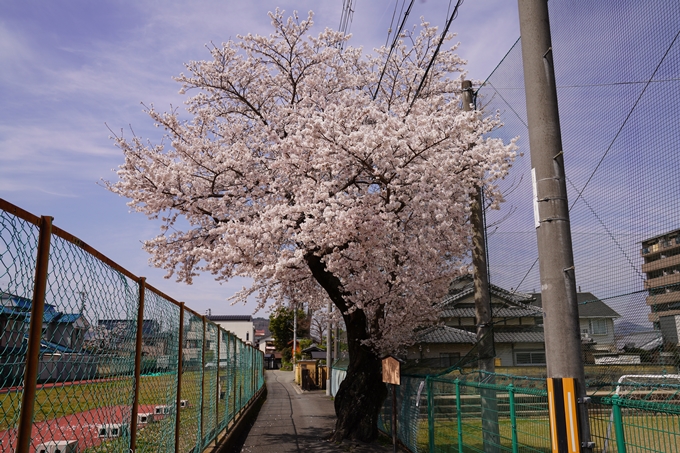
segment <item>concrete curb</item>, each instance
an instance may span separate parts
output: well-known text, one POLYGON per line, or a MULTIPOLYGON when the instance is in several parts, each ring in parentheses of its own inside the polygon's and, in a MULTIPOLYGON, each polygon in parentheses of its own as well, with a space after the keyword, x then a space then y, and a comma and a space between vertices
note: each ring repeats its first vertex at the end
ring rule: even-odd
POLYGON ((215 446, 204 449, 203 453, 236 453, 241 451, 241 448, 247 437, 248 432, 253 425, 258 416, 259 412, 267 397, 267 389, 265 384, 260 392, 251 402, 250 405, 243 409, 243 413, 228 429, 227 433, 215 446))

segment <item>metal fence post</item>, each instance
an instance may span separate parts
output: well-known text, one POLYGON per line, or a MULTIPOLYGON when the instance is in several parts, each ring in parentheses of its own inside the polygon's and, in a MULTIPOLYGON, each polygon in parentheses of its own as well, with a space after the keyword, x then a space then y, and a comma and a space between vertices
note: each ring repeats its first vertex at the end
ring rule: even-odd
POLYGON ((219 415, 220 389, 220 352, 221 334, 220 329, 221 329, 218 325, 216 329, 217 335, 216 334, 217 347, 216 370, 216 397, 215 406, 216 404, 215 413, 215 447, 218 443, 219 425, 219 415))
POLYGON ((236 420, 237 406, 237 375, 236 377, 237 371, 237 343, 236 338, 232 333, 233 353, 232 360, 233 364, 232 379, 233 384, 232 388, 233 392, 233 419, 236 420))
POLYGON ((145 277, 140 277, 138 281, 139 295, 135 349, 134 368, 134 390, 130 424, 130 451, 136 451, 137 423, 139 400, 139 389, 141 378, 141 365, 143 334, 144 307, 145 289, 145 277))
POLYGON ((621 408, 619 402, 619 395, 612 395, 612 407, 614 422, 616 439, 617 449, 617 453, 626 453, 626 445, 625 436, 622 417, 622 413, 621 408))
POLYGON ((183 361, 184 323, 184 302, 181 302, 179 308, 179 323, 178 346, 177 378, 177 384, 175 414, 176 418, 175 423, 175 453, 179 453, 180 449, 180 433, 181 429, 180 412, 181 393, 182 387, 183 361))
POLYGON ((512 453, 518 453, 517 425, 516 415, 515 396, 515 390, 513 384, 509 384, 507 388, 509 396, 509 406, 511 429, 512 453))
POLYGON ((225 408, 227 416, 226 425, 227 431, 229 427, 229 422, 231 418, 232 414, 229 409, 230 403, 232 399, 232 390, 231 379, 229 375, 230 371, 229 366, 230 361, 231 336, 227 330, 226 347, 226 366, 228 384, 227 386, 227 390, 225 393, 225 397, 226 401, 225 404, 225 408))
POLYGON ((433 383, 431 377, 427 375, 426 379, 427 395, 427 406, 428 428, 428 437, 429 453, 435 453, 435 431, 434 422, 435 424, 434 415, 434 404, 433 383))
POLYGON ((202 349, 201 372, 201 395, 200 412, 200 416, 199 439, 200 437, 199 449, 203 449, 204 431, 204 407, 206 391, 205 390, 205 376, 206 354, 206 334, 207 328, 205 315, 202 316, 203 328, 202 349))
POLYGON ((41 216, 36 262, 36 269, 30 319, 29 332, 26 356, 26 363, 24 377, 24 386, 17 432, 17 445, 16 452, 21 453, 28 453, 30 446, 38 375, 40 358, 40 345, 42 337, 42 328, 49 262, 50 247, 52 224, 52 217, 41 216))
POLYGON ((456 407, 457 425, 458 449, 459 453, 463 453, 463 434, 462 423, 461 402, 460 395, 461 397, 460 388, 460 380, 457 378, 455 381, 456 407))

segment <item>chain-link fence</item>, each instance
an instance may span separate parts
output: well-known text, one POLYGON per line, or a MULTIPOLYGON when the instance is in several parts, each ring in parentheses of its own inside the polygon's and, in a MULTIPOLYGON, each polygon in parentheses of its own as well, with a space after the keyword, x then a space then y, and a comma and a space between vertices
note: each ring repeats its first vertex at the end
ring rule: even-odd
MULTIPOLYGON (((457 371, 437 376, 401 376, 401 385, 397 386, 397 431, 399 441, 412 452, 485 452, 542 452, 554 451, 551 438, 551 413, 549 409, 549 392, 544 378, 490 373, 471 370, 465 372, 457 371)), ((680 451, 680 375, 622 375, 617 382, 600 385, 590 391, 592 401, 588 406, 588 410, 592 439, 595 443, 594 451, 605 453, 621 453, 639 451, 664 453, 680 451)), ((393 403, 389 396, 381 411, 379 425, 381 430, 391 436, 393 403)))
POLYGON ((52 225, 49 217, 38 218, 0 199, 0 452, 106 452, 110 451, 181 452, 203 451, 210 443, 221 439, 245 407, 250 404, 264 385, 262 353, 230 333, 154 288, 69 234, 52 225))

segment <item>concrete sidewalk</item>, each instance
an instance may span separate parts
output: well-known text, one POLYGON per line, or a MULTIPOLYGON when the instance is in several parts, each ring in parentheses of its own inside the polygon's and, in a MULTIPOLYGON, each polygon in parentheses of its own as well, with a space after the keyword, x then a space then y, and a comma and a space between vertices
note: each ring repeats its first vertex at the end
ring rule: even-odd
POLYGON ((266 371, 267 399, 261 409, 255 423, 249 433, 241 451, 246 452, 286 453, 291 452, 339 453, 343 452, 362 453, 384 453, 392 451, 392 446, 383 444, 377 441, 372 444, 353 443, 334 444, 323 440, 331 434, 336 420, 333 403, 330 397, 326 396, 324 391, 302 391, 293 381, 293 372, 275 371, 266 371))

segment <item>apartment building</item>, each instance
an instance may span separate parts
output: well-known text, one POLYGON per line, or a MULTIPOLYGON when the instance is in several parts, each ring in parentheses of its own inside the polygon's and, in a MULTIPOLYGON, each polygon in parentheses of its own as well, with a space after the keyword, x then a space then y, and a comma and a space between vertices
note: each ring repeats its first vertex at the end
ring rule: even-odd
POLYGON ((657 330, 661 328, 660 318, 680 316, 680 228, 672 231, 642 241, 641 254, 644 261, 641 270, 646 274, 645 289, 649 291, 646 302, 652 312, 647 316, 657 330))

